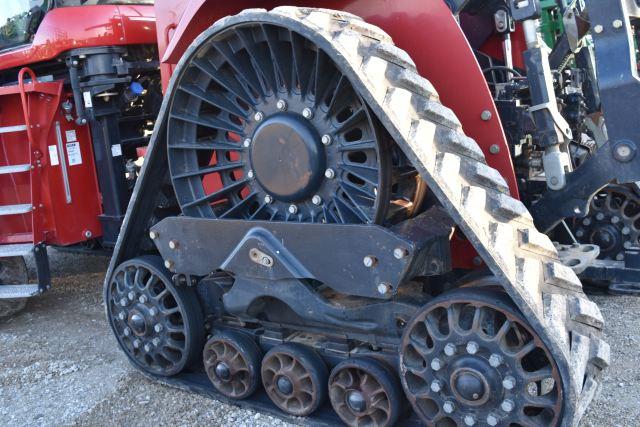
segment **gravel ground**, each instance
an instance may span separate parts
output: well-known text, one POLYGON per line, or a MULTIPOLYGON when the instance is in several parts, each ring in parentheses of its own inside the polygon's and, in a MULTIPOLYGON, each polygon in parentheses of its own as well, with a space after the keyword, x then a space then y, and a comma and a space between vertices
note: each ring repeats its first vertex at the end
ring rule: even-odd
MULTIPOLYGON (((281 420, 155 384, 145 379, 130 366, 118 348, 105 321, 102 303, 102 280, 108 261, 105 257, 70 254, 51 251, 54 280, 53 290, 29 303, 27 310, 15 317, 0 323, 0 426, 67 425, 142 425, 279 426, 289 425, 281 420)), ((583 422, 583 426, 624 426, 637 425, 640 414, 640 335, 637 328, 640 318, 640 298, 599 296, 593 298, 601 307, 607 321, 606 333, 612 348, 613 366, 607 371, 603 391, 593 404, 583 422)))

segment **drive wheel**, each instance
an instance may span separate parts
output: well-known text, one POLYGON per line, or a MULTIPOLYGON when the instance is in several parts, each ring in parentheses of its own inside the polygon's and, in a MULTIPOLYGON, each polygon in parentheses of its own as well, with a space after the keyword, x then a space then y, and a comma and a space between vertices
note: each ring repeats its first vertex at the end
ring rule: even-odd
POLYGON ((173 286, 170 273, 163 267, 161 258, 154 256, 145 256, 125 261, 114 271, 106 290, 107 313, 111 327, 121 347, 134 364, 148 373, 163 376, 175 375, 196 361, 200 354, 204 335, 202 315, 194 290, 173 286))
MULTIPOLYGON (((0 258, 0 286, 5 285, 20 285, 28 283, 28 272, 25 261, 23 257, 8 257, 6 258, 0 258)), ((9 317, 14 315, 25 308, 27 302, 27 298, 20 298, 16 299, 0 299, 0 318, 9 317)))
POLYGON ((406 393, 416 412, 429 425, 473 425, 478 424, 520 426, 554 426, 559 423, 563 399, 563 390, 558 370, 548 349, 503 293, 477 289, 464 289, 443 295, 423 307, 406 327, 401 344, 401 380, 406 393))
POLYGON ((386 367, 376 360, 367 358, 349 359, 338 364, 332 371, 329 381, 329 396, 333 407, 344 423, 350 426, 362 426, 383 427, 392 426, 396 421, 400 413, 402 394, 401 387, 396 376, 389 371, 386 367))
POLYGON ((326 387, 328 375, 327 367, 321 357, 313 350, 303 345, 295 343, 285 343, 275 347, 266 354, 262 362, 262 380, 265 390, 274 404, 287 413, 297 416, 307 416, 314 412, 324 401, 326 397, 326 387))
POLYGON ((205 369, 210 380, 218 391, 228 397, 235 399, 243 399, 251 395, 255 391, 260 380, 260 366, 262 355, 258 345, 250 338, 240 332, 232 331, 223 331, 212 336, 205 345, 203 357, 205 369))

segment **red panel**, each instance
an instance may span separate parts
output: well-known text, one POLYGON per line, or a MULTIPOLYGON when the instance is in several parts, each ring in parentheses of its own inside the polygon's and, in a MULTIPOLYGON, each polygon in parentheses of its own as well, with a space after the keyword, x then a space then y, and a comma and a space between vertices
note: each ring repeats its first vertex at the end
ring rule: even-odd
MULTIPOLYGON (((482 72, 462 31, 443 0, 350 0, 304 1, 292 0, 285 3, 345 10, 361 16, 367 21, 380 26, 392 36, 396 44, 407 51, 415 61, 420 73, 429 79, 437 89, 444 104, 453 109, 463 125, 465 132, 476 140, 485 154, 490 165, 500 171, 509 185, 512 195, 519 198, 515 175, 507 142, 496 108, 482 72), (484 110, 490 111, 492 118, 488 121, 482 121, 481 115, 484 110), (491 154, 489 148, 496 144, 500 149, 497 154, 491 154)), ((166 64, 175 64, 196 36, 218 19, 252 7, 263 7, 268 9, 280 5, 279 1, 260 1, 240 0, 233 2, 217 2, 209 0, 191 0, 185 7, 185 0, 158 2, 156 14, 164 29, 174 25, 173 37, 168 44, 164 40, 160 47, 160 56, 166 64)), ((464 244, 454 244, 454 257, 457 266, 471 267, 474 253, 464 244)), ((163 80, 166 86, 172 68, 164 67, 163 80)))
POLYGON ((62 53, 72 49, 89 47, 139 44, 154 44, 156 39, 155 16, 153 6, 124 6, 99 5, 91 6, 56 8, 46 14, 31 44, 0 54, 0 70, 8 69, 27 65, 56 58, 62 53))

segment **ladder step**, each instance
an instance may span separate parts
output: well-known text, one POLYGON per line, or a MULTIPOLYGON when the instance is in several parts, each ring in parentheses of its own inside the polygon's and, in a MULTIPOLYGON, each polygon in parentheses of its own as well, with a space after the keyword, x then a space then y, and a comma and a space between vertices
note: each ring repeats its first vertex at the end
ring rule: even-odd
POLYGON ((26 243, 22 244, 8 244, 0 245, 0 258, 20 256, 24 256, 29 254, 34 250, 34 245, 30 243, 26 243))
POLYGON ((25 284, 23 285, 0 285, 0 299, 7 299, 26 298, 38 295, 40 294, 39 285, 35 284, 25 284))
POLYGON ((17 126, 12 126, 0 127, 0 134, 8 133, 26 131, 28 126, 24 125, 15 125, 17 126))
POLYGON ((17 204, 15 205, 10 205, 0 206, 0 216, 15 215, 28 213, 32 211, 32 204, 17 204))
POLYGON ((0 166, 0 175, 7 174, 11 174, 15 173, 26 172, 30 170, 32 165, 28 164, 20 164, 18 165, 0 166))

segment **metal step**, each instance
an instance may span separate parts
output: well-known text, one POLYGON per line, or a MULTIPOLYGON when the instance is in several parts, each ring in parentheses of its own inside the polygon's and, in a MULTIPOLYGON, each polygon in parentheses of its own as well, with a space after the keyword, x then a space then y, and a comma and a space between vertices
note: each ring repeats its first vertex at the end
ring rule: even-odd
POLYGON ((12 126, 0 127, 0 134, 18 132, 24 131, 28 130, 26 125, 15 125, 17 126, 12 126))
POLYGON ((30 243, 26 243, 22 244, 10 244, 0 245, 0 258, 19 256, 25 256, 31 253, 34 249, 34 245, 30 243))
POLYGON ((25 284, 23 285, 0 285, 0 299, 7 299, 26 298, 38 295, 40 294, 39 285, 35 284, 25 284))
POLYGON ((10 205, 0 206, 0 216, 15 215, 28 213, 32 211, 32 204, 17 204, 15 205, 10 205))
POLYGON ((15 173, 26 172, 30 170, 32 165, 28 164, 20 164, 18 165, 0 166, 0 175, 5 174, 11 174, 15 173))

